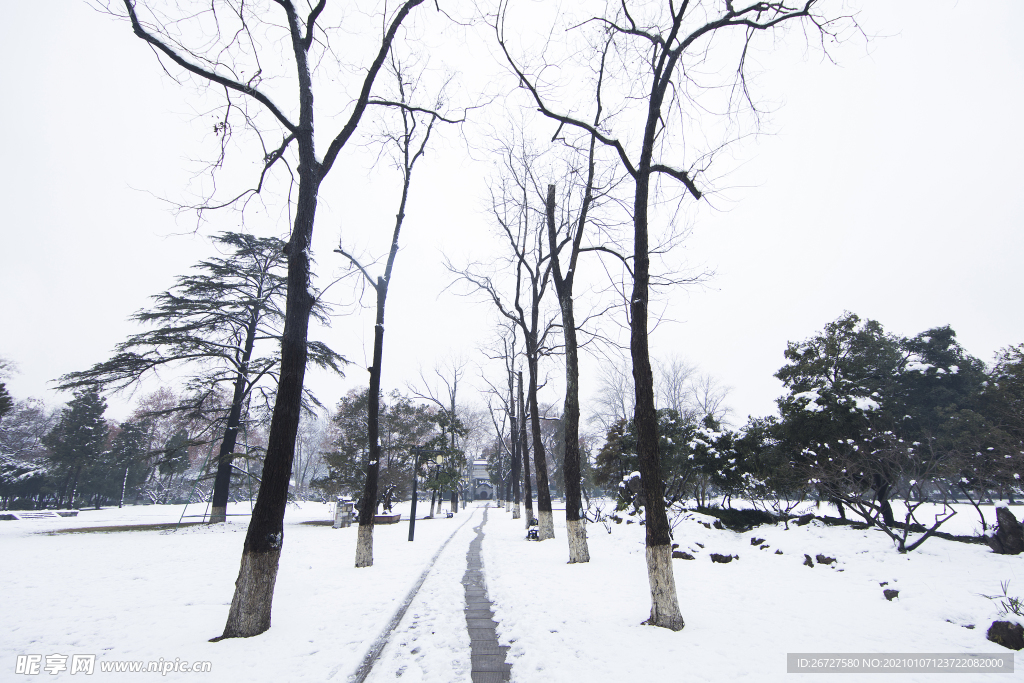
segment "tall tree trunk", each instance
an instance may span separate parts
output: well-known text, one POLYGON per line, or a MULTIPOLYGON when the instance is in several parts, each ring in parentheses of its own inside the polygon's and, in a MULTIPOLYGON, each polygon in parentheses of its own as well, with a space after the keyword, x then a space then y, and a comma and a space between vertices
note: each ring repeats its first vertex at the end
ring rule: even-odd
POLYGON ((178 51, 150 33, 136 14, 134 0, 123 0, 134 33, 191 73, 258 101, 289 131, 281 148, 265 157, 267 170, 294 141, 298 148, 298 189, 294 223, 287 247, 288 265, 287 290, 278 387, 259 492, 245 540, 240 569, 223 637, 251 637, 269 629, 273 593, 283 540, 283 522, 299 422, 307 352, 308 323, 314 300, 310 292, 310 252, 319 186, 354 133, 369 102, 372 86, 406 16, 424 0, 405 0, 387 24, 380 47, 365 74, 360 93, 346 122, 330 143, 322 162, 315 156, 314 97, 308 57, 316 32, 324 30, 316 24, 325 3, 321 2, 303 19, 291 0, 277 0, 285 13, 297 77, 298 117, 295 122, 286 117, 260 89, 256 79, 243 83, 225 75, 215 64, 183 48, 178 51))
POLYGON ((534 517, 532 489, 529 460, 530 456, 529 446, 527 441, 524 397, 522 383, 522 373, 518 372, 519 425, 519 448, 523 469, 525 504, 526 511, 525 526, 529 527, 534 517))
POLYGON ((369 455, 359 517, 355 563, 355 567, 368 567, 373 565, 373 529, 377 503, 380 453, 379 434, 380 384, 383 352, 384 318, 387 289, 385 278, 378 278, 376 287, 377 303, 373 358, 373 364, 370 369, 370 385, 368 397, 368 433, 369 455))
MULTIPOLYGON (((573 303, 572 286, 579 243, 585 219, 585 214, 590 194, 589 182, 584 199, 583 214, 577 228, 577 233, 567 275, 563 279, 557 248, 555 217, 555 184, 548 185, 546 212, 549 241, 552 255, 552 273, 562 315, 566 370, 566 392, 563 411, 564 465, 563 469, 566 507, 567 538, 569 549, 569 563, 589 562, 590 556, 587 542, 585 523, 580 514, 582 506, 580 482, 579 419, 580 412, 578 382, 579 378, 578 353, 573 303)), ((591 163, 590 180, 593 176, 593 163, 591 163)))
MULTIPOLYGON (((403 185, 384 274, 373 283, 377 301, 373 361, 370 371, 370 382, 368 416, 368 438, 370 454, 360 512, 355 563, 356 568, 373 566, 373 526, 377 503, 380 463, 379 414, 380 388, 382 372, 385 307, 395 262, 399 249, 399 240, 405 217, 414 165, 423 154, 432 129, 433 121, 428 125, 420 147, 417 151, 412 144, 412 131, 415 127, 415 120, 410 127, 409 114, 405 109, 401 110, 404 130, 396 138, 402 160, 403 185)), ((395 75, 400 81, 399 86, 404 103, 405 93, 401 69, 397 67, 395 75)), ((370 277, 354 258, 339 248, 339 252, 356 264, 369 281, 370 277)))
POLYGON ((254 346, 258 322, 257 313, 251 312, 250 321, 247 327, 243 353, 234 385, 232 404, 218 456, 218 467, 215 479, 211 508, 210 523, 219 523, 226 522, 226 508, 229 497, 230 482, 232 471, 232 455, 235 450, 242 409, 246 393, 246 385, 248 377, 248 366, 254 346))
POLYGON ((535 352, 528 355, 529 380, 528 400, 530 405, 532 434, 537 483, 538 531, 538 540, 545 540, 554 538, 553 517, 545 451, 540 426, 539 406, 537 397, 538 387, 538 362, 536 350, 536 341, 532 345, 535 352))
MULTIPOLYGON (((307 351, 308 322, 314 299, 308 289, 310 281, 310 247, 320 180, 313 151, 312 135, 300 140, 300 169, 299 194, 295 224, 287 246, 288 268, 285 323, 281 341, 280 378, 271 424, 266 455, 259 490, 244 544, 240 569, 227 621, 221 638, 248 637, 260 634, 270 627, 273 594, 283 541, 283 524, 300 415, 307 351)), ((307 87, 302 87, 303 109, 309 107, 308 121, 312 121, 312 93, 307 87)))
MULTIPOLYGON (((518 419, 516 415, 516 404, 514 395, 510 395, 511 408, 510 413, 510 437, 512 456, 510 482, 512 509, 512 519, 521 519, 520 481, 521 473, 521 450, 519 442, 518 419)), ((510 393, 512 389, 512 384, 510 380, 510 393)))
POLYGON ((653 376, 648 344, 649 263, 648 242, 649 149, 653 147, 653 130, 656 120, 649 120, 649 135, 645 136, 645 157, 648 161, 635 176, 636 190, 634 209, 634 285, 631 298, 631 351, 635 389, 635 409, 634 422, 642 485, 645 498, 646 557, 652 605, 648 623, 678 631, 685 626, 679 607, 671 557, 671 534, 664 503, 664 492, 657 431, 657 416, 654 399, 653 376))

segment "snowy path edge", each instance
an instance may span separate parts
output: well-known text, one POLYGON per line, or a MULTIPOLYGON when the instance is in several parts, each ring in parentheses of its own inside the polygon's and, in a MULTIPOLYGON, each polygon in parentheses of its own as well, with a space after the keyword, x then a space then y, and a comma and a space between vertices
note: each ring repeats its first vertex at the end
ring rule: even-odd
MULTIPOLYGON (((422 574, 412 587, 390 620, 371 645, 359 666, 349 679, 349 683, 364 683, 378 657, 389 639, 391 634, 401 621, 410 605, 439 557, 452 539, 475 515, 475 508, 460 525, 455 529, 438 549, 430 560, 422 574)), ((338 666, 328 675, 328 679, 334 678, 342 666, 338 666)))

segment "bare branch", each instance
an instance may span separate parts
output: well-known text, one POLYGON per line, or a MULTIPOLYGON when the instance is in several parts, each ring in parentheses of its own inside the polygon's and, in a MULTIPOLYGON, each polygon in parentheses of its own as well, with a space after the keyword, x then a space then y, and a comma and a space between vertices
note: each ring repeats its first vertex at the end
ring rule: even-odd
POLYGON ((251 82, 245 83, 229 78, 191 62, 182 57, 179 53, 156 36, 145 29, 137 16, 135 8, 136 0, 123 0, 135 35, 143 40, 165 55, 178 65, 190 72, 227 88, 241 93, 253 98, 262 104, 293 134, 298 133, 298 126, 285 115, 270 98, 256 88, 251 82))
POLYGON ((308 16, 306 23, 306 34, 302 41, 302 47, 307 51, 311 48, 314 30, 317 19, 326 6, 326 0, 321 0, 313 9, 308 16))
POLYGON ((393 43, 398 30, 403 21, 414 8, 421 4, 424 0, 407 0, 402 5, 392 20, 384 36, 378 53, 370 66, 364 79, 363 84, 349 119, 338 134, 332 141, 321 163, 321 174, 326 174, 331 168, 341 150, 353 134, 369 102, 371 89, 378 73, 393 43))

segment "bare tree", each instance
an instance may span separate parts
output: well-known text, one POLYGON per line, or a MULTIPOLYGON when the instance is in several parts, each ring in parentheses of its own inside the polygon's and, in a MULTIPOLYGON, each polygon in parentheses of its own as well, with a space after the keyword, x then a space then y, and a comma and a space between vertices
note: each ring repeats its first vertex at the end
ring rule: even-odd
POLYGON ((536 467, 539 540, 554 538, 554 529, 545 452, 540 430, 540 412, 537 397, 540 359, 549 353, 556 321, 542 309, 550 279, 552 260, 544 227, 543 194, 533 172, 537 156, 523 139, 506 145, 502 152, 504 159, 503 177, 492 193, 492 213, 500 235, 510 252, 508 260, 514 272, 513 294, 507 296, 492 274, 479 272, 484 269, 477 263, 460 270, 448 262, 447 268, 477 291, 483 293, 494 305, 501 317, 515 325, 523 336, 528 374, 527 400, 532 430, 532 442, 536 467))
POLYGON ((577 220, 566 231, 563 246, 568 242, 569 252, 567 268, 563 276, 560 259, 559 230, 556 224, 556 185, 549 185, 546 201, 546 214, 553 279, 561 308, 566 370, 566 392, 562 420, 564 444, 564 461, 563 470, 565 490, 567 534, 569 549, 569 563, 590 562, 589 549, 586 538, 585 520, 581 516, 582 504, 580 483, 579 421, 580 417, 578 345, 573 295, 573 287, 587 219, 593 197, 595 167, 593 157, 595 141, 592 136, 586 184, 577 220))
POLYGON ((503 365, 504 379, 507 385, 500 388, 495 386, 488 381, 493 396, 500 402, 504 415, 501 425, 495 418, 494 425, 501 446, 507 453, 511 461, 504 491, 499 494, 505 501, 506 512, 511 509, 513 519, 519 519, 521 515, 520 486, 522 467, 520 435, 515 383, 518 358, 516 347, 517 336, 515 327, 506 322, 501 327, 503 334, 500 340, 501 351, 489 356, 492 360, 501 360, 503 365), (509 425, 508 439, 504 437, 503 426, 506 420, 509 425))
MULTIPOLYGON (((711 374, 699 372, 699 367, 676 355, 671 355, 666 359, 653 359, 655 397, 657 407, 675 410, 685 422, 696 424, 706 415, 710 415, 720 422, 728 416, 729 408, 725 405, 730 389, 724 386, 711 374)), ((591 420, 599 424, 607 433, 617 421, 629 421, 633 419, 635 395, 632 390, 628 369, 620 359, 617 363, 613 358, 609 358, 599 366, 600 380, 598 391, 593 402, 596 408, 591 420)))
POLYGON ((691 389, 696 368, 678 356, 674 355, 663 362, 654 362, 655 373, 656 402, 660 407, 674 410, 685 420, 689 422, 696 422, 699 418, 693 406, 691 389))
POLYGON ((518 402, 519 452, 523 469, 524 492, 526 513, 525 524, 528 529, 535 518, 534 513, 531 478, 529 461, 530 457, 529 443, 527 439, 525 402, 524 397, 522 371, 517 373, 517 390, 518 402))
POLYGON ((633 391, 628 363, 624 358, 606 355, 598 367, 598 390, 592 398, 594 410, 590 420, 597 423, 603 433, 607 433, 616 423, 633 420, 635 395, 633 391))
POLYGON ((669 141, 681 139, 689 123, 696 127, 694 138, 708 140, 708 131, 700 126, 708 107, 702 109, 698 101, 720 91, 698 82, 702 73, 721 74, 720 69, 700 69, 731 44, 725 40, 735 32, 739 36, 735 88, 739 102, 728 102, 734 112, 738 104, 751 104, 745 76, 746 54, 755 37, 786 23, 806 22, 824 37, 835 37, 835 26, 813 13, 817 0, 803 0, 792 7, 784 2, 760 2, 738 6, 731 0, 704 3, 685 1, 622 3, 587 22, 600 36, 578 51, 588 59, 603 52, 619 60, 606 68, 619 77, 618 101, 609 104, 610 115, 596 124, 574 112, 579 109, 558 110, 560 100, 579 91, 580 83, 552 83, 546 63, 533 68, 513 53, 507 30, 509 1, 502 2, 492 22, 496 37, 513 74, 542 114, 562 129, 571 128, 592 136, 613 152, 634 183, 632 210, 634 228, 631 295, 629 299, 630 343, 636 401, 634 417, 642 483, 647 503, 646 535, 647 561, 652 607, 648 623, 676 630, 683 629, 671 561, 671 532, 665 512, 652 370, 648 344, 650 291, 650 212, 652 201, 652 182, 663 176, 678 181, 695 200, 704 196, 697 179, 715 149, 701 148, 698 144, 670 145, 669 141), (689 167, 661 161, 661 156, 692 154, 695 149, 697 156, 689 167), (693 111, 683 111, 688 104, 694 104, 693 111), (711 44, 717 39, 724 48, 711 44))
POLYGON ((283 521, 301 408, 301 400, 307 357, 307 334, 314 297, 311 291, 311 240, 317 208, 318 191, 371 104, 395 105, 372 96, 372 88, 403 23, 424 0, 405 0, 382 19, 379 39, 363 67, 357 95, 348 102, 346 111, 329 112, 342 122, 335 134, 318 138, 329 141, 325 152, 317 154, 314 97, 314 68, 335 58, 326 29, 349 19, 324 15, 328 0, 321 0, 303 14, 292 0, 275 0, 266 3, 237 0, 197 0, 191 8, 183 0, 166 8, 133 0, 123 0, 124 15, 135 34, 151 48, 166 73, 191 79, 207 89, 224 92, 223 119, 214 129, 221 138, 221 155, 213 167, 220 166, 237 122, 256 136, 263 149, 262 166, 255 186, 225 201, 204 201, 199 210, 237 205, 260 194, 276 167, 284 166, 293 185, 289 190, 289 212, 294 208, 291 234, 287 244, 288 268, 284 329, 282 334, 280 375, 260 489, 247 534, 228 619, 221 638, 254 636, 269 629, 273 593, 283 540, 283 521), (287 106, 281 98, 291 91, 298 97, 287 106), (267 139, 280 135, 280 143, 266 146, 267 139), (282 48, 282 54, 260 58, 282 48))
POLYGON ((513 441, 510 434, 506 431, 507 415, 507 404, 504 411, 496 412, 493 404, 489 404, 488 409, 495 435, 488 454, 488 468, 491 480, 494 485, 495 499, 499 506, 504 506, 507 513, 510 509, 512 493, 512 473, 515 468, 513 441))
POLYGON ((310 484, 315 480, 327 474, 328 469, 322 455, 331 440, 331 431, 328 423, 318 413, 306 413, 301 420, 297 434, 295 460, 293 470, 296 489, 299 495, 305 499, 309 497, 310 484))
POLYGON ((690 381, 689 388, 693 407, 699 413, 698 418, 705 416, 712 416, 716 421, 720 422, 728 416, 730 409, 724 403, 730 391, 729 387, 724 386, 712 375, 705 373, 697 376, 690 381))
POLYGON ((359 515, 359 523, 355 562, 356 568, 373 566, 373 529, 377 503, 380 456, 379 416, 384 333, 385 307, 394 266, 399 249, 399 238, 404 223, 413 173, 416 164, 423 156, 435 124, 441 117, 434 111, 419 112, 409 107, 418 85, 418 78, 410 78, 392 51, 390 59, 390 72, 397 84, 400 124, 399 130, 385 133, 386 143, 393 153, 395 162, 402 176, 402 188, 391 241, 383 276, 373 278, 362 263, 340 245, 336 251, 345 257, 356 267, 375 294, 376 302, 376 315, 374 331, 373 361, 370 367, 368 422, 369 457, 359 515))

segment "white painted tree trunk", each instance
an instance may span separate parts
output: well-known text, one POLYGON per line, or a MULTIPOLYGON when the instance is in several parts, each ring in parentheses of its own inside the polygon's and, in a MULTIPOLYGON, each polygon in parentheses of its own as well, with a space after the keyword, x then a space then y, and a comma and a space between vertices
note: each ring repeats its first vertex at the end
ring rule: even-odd
POLYGON ((212 523, 222 523, 226 522, 226 507, 216 506, 218 507, 212 507, 211 510, 209 522, 212 523))
POLYGON ((567 521, 567 538, 569 546, 569 563, 585 563, 590 561, 585 522, 582 520, 567 521))
POLYGON ((511 501, 507 500, 504 502, 505 512, 509 512, 511 508, 511 501))
POLYGON ((645 623, 670 629, 676 631, 682 630, 685 624, 679 608, 673 570, 671 554, 672 550, 670 545, 661 545, 646 548, 646 556, 652 603, 650 619, 645 623))
POLYGON ((358 568, 365 567, 369 567, 373 565, 373 527, 361 525, 358 528, 356 556, 355 566, 358 568))
POLYGON ((278 570, 281 546, 279 545, 271 551, 262 553, 243 552, 240 569, 225 631, 220 638, 249 637, 262 633, 270 628, 273 591, 278 570))
POLYGON ((545 540, 555 538, 553 523, 553 513, 549 511, 539 511, 538 516, 539 525, 538 530, 538 540, 545 540))
POLYGON ((516 503, 512 509, 512 519, 521 519, 521 503, 516 503))

